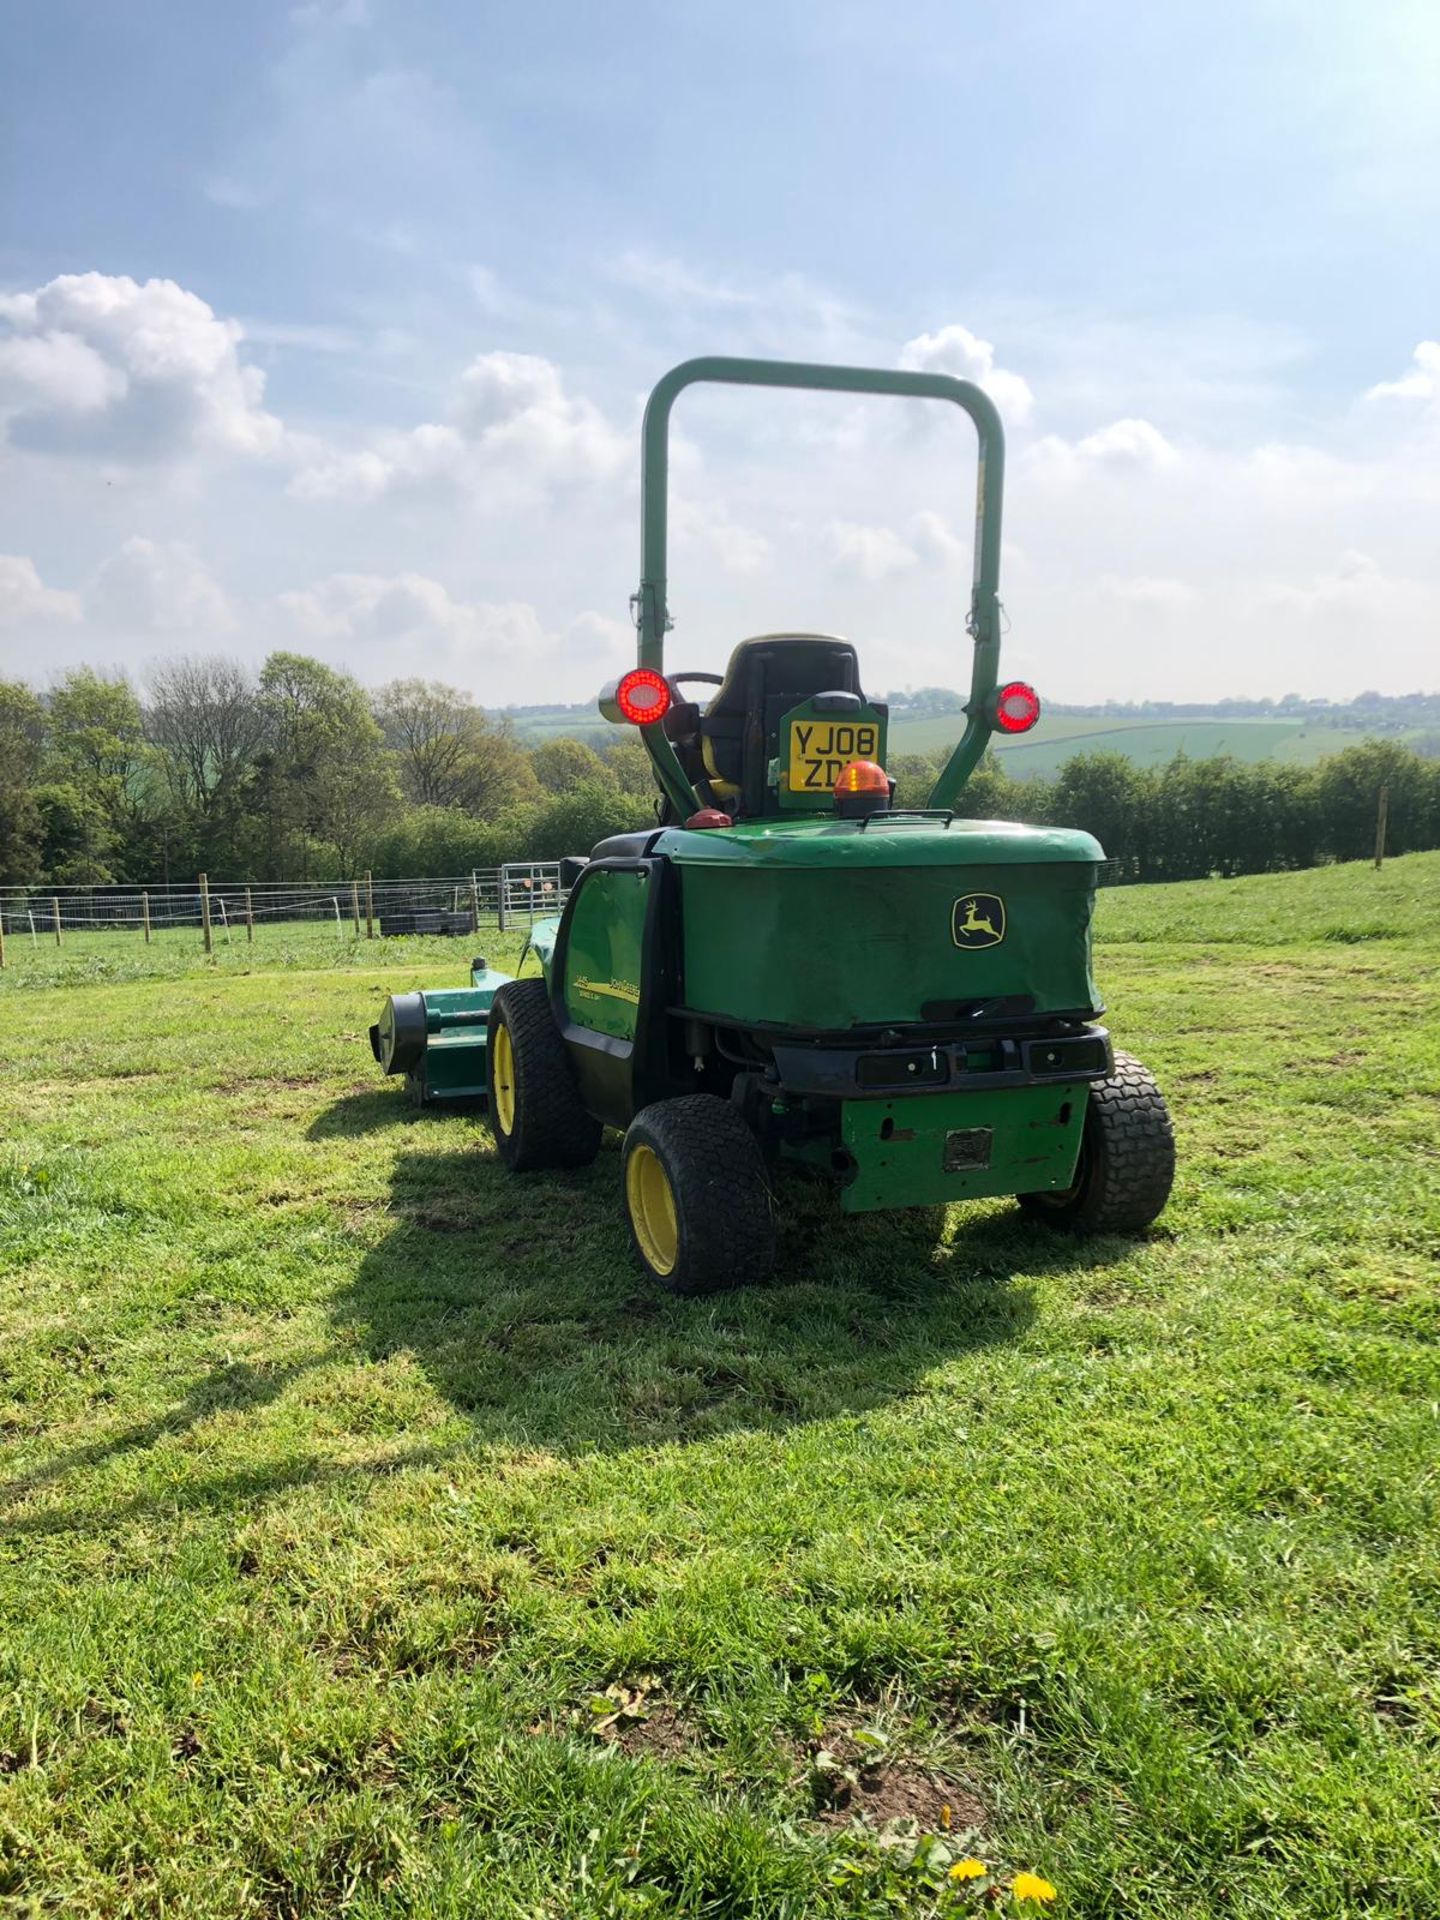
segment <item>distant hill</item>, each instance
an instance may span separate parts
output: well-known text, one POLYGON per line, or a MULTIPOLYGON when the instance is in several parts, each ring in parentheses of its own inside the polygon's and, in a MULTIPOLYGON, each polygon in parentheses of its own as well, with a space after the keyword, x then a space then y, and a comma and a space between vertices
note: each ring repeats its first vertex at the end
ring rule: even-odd
MULTIPOLYGON (((1242 761, 1275 760, 1310 764, 1365 737, 1391 737, 1423 754, 1440 758, 1440 692, 1389 696, 1367 691, 1348 703, 1308 700, 1292 693, 1277 701, 1227 699, 1213 703, 1109 702, 1087 706, 1047 703, 1035 732, 1015 740, 996 740, 993 747, 1012 776, 1052 775, 1067 760, 1082 752, 1115 751, 1143 765, 1165 764, 1179 751, 1197 759, 1224 753, 1242 761)), ((887 694, 891 709, 890 752, 934 754, 955 742, 963 726, 963 695, 950 689, 927 688, 887 694)), ((617 738, 617 731, 601 718, 592 702, 573 706, 520 707, 503 710, 526 745, 563 735, 600 747, 617 738)))

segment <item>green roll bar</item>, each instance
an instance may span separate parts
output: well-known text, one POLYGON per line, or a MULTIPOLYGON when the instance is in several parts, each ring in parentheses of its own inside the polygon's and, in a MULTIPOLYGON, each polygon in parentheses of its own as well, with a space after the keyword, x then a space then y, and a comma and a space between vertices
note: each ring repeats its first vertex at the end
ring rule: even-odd
MULTIPOLYGON (((642 429, 642 575, 635 601, 639 665, 663 672, 664 635, 671 625, 667 607, 668 461, 669 421, 674 402, 685 388, 701 382, 944 399, 960 406, 974 422, 979 440, 973 585, 967 629, 975 643, 965 729, 929 796, 932 807, 950 807, 983 753, 994 726, 993 702, 998 676, 1000 631, 998 594, 1005 441, 998 411, 988 395, 974 384, 945 374, 843 367, 716 356, 697 358, 678 365, 660 379, 647 402, 642 429)), ((683 817, 700 803, 660 722, 639 728, 662 788, 683 817)))

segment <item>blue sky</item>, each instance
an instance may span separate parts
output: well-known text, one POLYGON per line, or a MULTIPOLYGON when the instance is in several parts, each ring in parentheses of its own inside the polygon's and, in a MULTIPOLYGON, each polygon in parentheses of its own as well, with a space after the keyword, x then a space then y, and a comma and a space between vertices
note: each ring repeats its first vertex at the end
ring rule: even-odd
MULTIPOLYGON (((423 670, 496 701, 585 696, 629 654, 625 605, 637 569, 636 432, 644 391, 671 361, 708 350, 941 367, 990 384, 1011 434, 1004 594, 1012 622, 1008 663, 1060 698, 1392 690, 1440 682, 1440 10, 1431 4, 903 5, 494 5, 352 0, 230 8, 47 0, 8 8, 0 25, 0 669, 40 679, 80 658, 143 671, 168 652, 303 646, 374 681, 423 670)), ((713 667, 742 633, 787 625, 835 628, 859 641, 873 685, 966 680, 962 618, 973 448, 929 411, 729 395, 686 400, 676 461, 673 662, 713 667)))

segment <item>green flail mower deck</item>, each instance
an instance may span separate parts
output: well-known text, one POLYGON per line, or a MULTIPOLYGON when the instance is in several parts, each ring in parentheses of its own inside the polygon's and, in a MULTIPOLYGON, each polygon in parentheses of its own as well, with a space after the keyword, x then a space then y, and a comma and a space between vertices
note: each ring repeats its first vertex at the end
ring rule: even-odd
POLYGON ((466 988, 417 991, 389 997, 368 1034, 373 1056, 386 1075, 403 1076, 408 1096, 416 1106, 483 1104, 487 1096, 488 1022, 496 993, 513 976, 490 969, 483 957, 472 961, 470 985, 466 988))

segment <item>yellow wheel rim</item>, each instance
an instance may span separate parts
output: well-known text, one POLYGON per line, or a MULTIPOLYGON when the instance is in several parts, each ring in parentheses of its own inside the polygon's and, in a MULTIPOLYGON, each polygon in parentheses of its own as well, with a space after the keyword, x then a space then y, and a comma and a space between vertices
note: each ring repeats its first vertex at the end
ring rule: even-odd
POLYGON ((508 1136, 514 1129, 516 1102, 514 1051, 508 1026, 502 1021, 497 1024, 492 1044, 493 1058, 493 1089, 494 1117, 501 1132, 508 1136))
POLYGON ((669 1275, 674 1269, 678 1256, 678 1226, 673 1191, 662 1163, 652 1148, 642 1143, 633 1148, 627 1161, 625 1175, 627 1206, 641 1252, 648 1265, 659 1275, 669 1275))

